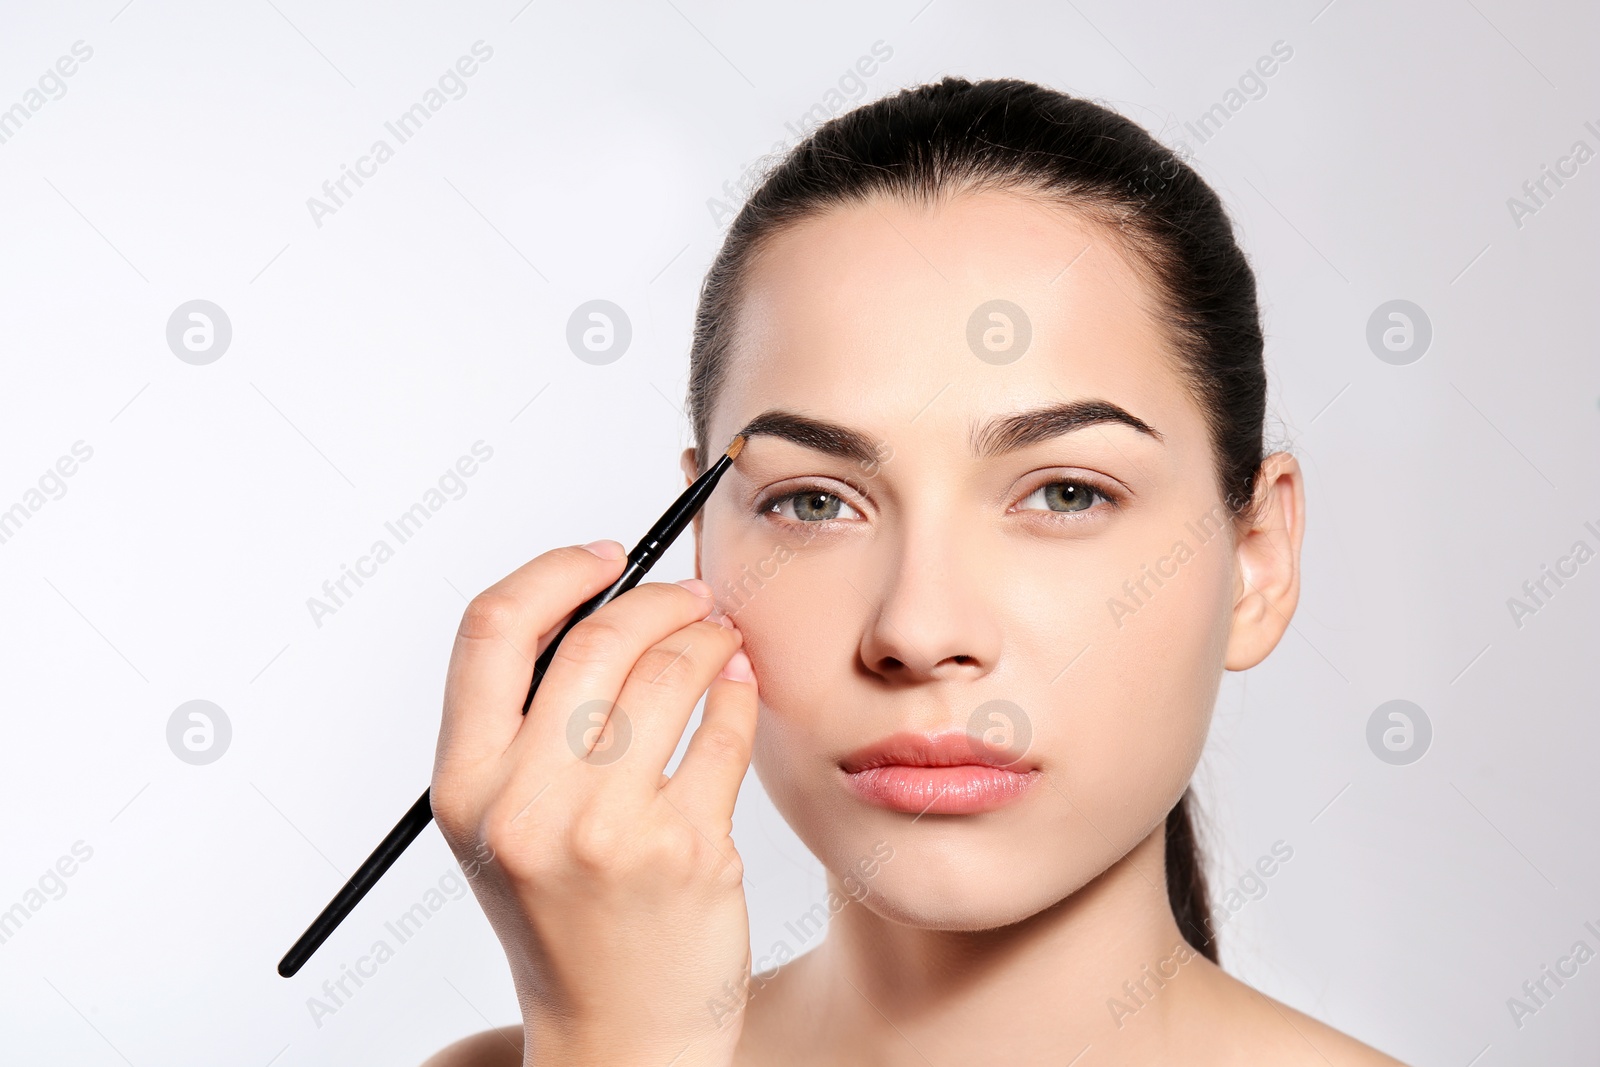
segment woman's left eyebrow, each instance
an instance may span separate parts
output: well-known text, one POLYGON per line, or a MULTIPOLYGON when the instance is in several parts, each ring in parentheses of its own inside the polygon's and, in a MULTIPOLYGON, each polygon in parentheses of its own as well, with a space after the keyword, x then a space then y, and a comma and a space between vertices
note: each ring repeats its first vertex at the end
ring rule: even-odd
POLYGON ((973 454, 981 458, 999 456, 1035 443, 1101 424, 1120 423, 1164 443, 1164 434, 1116 404, 1101 399, 1082 398, 1001 417, 973 429, 970 442, 973 454))
MULTIPOLYGON (((1101 399, 1083 398, 1002 416, 973 427, 969 438, 972 453, 979 458, 996 457, 1039 442, 1101 424, 1120 423, 1161 442, 1165 435, 1118 405, 1101 399)), ((821 420, 780 409, 769 409, 750 421, 739 433, 747 439, 756 436, 774 436, 819 452, 860 463, 873 463, 882 457, 881 445, 871 436, 841 424, 821 420)))

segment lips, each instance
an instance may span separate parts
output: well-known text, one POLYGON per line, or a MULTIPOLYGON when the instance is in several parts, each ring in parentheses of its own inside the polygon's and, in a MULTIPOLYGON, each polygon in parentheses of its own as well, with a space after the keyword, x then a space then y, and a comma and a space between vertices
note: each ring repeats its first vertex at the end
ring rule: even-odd
POLYGON ((973 814, 993 810, 1018 800, 1033 786, 1040 773, 1035 762, 1022 753, 991 745, 958 731, 931 736, 902 732, 859 750, 839 762, 849 786, 866 802, 895 811, 916 814, 973 814))

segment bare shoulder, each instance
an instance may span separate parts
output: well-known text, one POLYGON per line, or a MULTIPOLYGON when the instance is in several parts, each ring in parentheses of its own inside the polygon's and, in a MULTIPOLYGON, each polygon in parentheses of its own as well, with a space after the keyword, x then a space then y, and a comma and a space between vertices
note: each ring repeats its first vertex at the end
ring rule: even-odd
POLYGON ((474 1034, 451 1044, 424 1061, 421 1067, 523 1067, 523 1031, 521 1025, 511 1025, 474 1034))
POLYGON ((1219 970, 1217 974, 1225 979, 1225 997, 1234 1009, 1219 1016, 1230 1019, 1227 1062, 1251 1063, 1268 1062, 1276 1064, 1315 1067, 1406 1067, 1404 1063, 1313 1017, 1265 994, 1219 970))
POLYGON ((1400 1061, 1308 1015, 1263 994, 1251 990, 1284 1023, 1273 1045, 1282 1047, 1284 1059, 1279 1062, 1326 1066, 1329 1062, 1336 1067, 1408 1067, 1400 1061))

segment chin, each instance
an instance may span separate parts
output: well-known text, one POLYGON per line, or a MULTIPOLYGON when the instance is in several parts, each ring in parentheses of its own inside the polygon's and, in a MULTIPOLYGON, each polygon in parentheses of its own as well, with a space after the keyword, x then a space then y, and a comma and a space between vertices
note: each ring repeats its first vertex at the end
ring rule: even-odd
POLYGON ((802 813, 786 809, 785 816, 821 862, 837 878, 844 893, 882 919, 914 928, 957 931, 984 931, 1015 924, 1061 903, 1116 861, 1118 854, 1106 841, 1044 805, 1028 810, 1026 805, 977 815, 924 816, 913 822, 904 816, 850 805, 825 804, 802 813), (868 855, 877 862, 861 862, 868 855))
POLYGON ((906 856, 907 867, 893 873, 886 872, 858 902, 883 920, 918 929, 971 932, 991 930, 1021 922, 1059 903, 1078 887, 1070 885, 1052 885, 1047 879, 986 876, 953 883, 914 868, 915 861, 906 856))

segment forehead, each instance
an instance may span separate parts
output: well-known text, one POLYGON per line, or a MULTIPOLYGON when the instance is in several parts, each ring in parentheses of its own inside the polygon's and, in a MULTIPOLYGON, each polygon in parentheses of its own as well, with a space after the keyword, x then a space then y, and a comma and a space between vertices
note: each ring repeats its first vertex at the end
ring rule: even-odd
POLYGON ((1112 401, 1166 432, 1199 426, 1199 415, 1178 378, 1154 292, 1111 229, 1067 209, 1009 192, 966 193, 934 206, 885 199, 835 206, 774 236, 752 262, 744 290, 730 366, 716 409, 717 441, 761 410, 784 408, 902 436, 913 421, 929 430, 978 421, 993 413, 1084 396, 1112 401), (1004 346, 1008 324, 1013 348, 996 353, 984 340, 1004 346))

